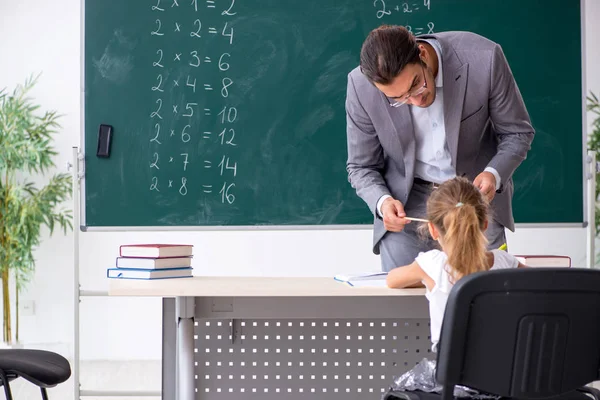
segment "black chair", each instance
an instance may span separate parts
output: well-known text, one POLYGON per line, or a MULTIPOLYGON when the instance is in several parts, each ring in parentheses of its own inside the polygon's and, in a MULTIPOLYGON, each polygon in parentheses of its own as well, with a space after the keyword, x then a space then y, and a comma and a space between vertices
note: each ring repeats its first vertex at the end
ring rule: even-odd
POLYGON ((9 382, 17 378, 21 377, 34 384, 40 387, 42 398, 44 400, 48 400, 46 388, 51 388, 65 381, 70 377, 71 373, 70 365, 66 359, 60 355, 49 351, 24 349, 5 349, 0 351, 0 385, 4 386, 6 400, 12 400, 12 395, 9 382))
POLYGON ((389 391, 382 397, 386 400, 398 399, 413 400, 453 400, 455 385, 461 385, 504 398, 527 399, 553 398, 558 399, 600 399, 600 391, 584 386, 600 378, 600 270, 564 268, 527 268, 476 273, 460 280, 451 291, 444 316, 437 358, 436 379, 443 389, 441 395, 419 391, 389 391))

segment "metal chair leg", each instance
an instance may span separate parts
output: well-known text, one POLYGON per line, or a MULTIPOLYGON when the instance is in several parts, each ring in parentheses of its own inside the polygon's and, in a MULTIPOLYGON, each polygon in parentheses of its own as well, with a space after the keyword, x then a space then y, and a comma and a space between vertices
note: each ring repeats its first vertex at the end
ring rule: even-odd
POLYGON ((13 400, 11 391, 9 381, 6 375, 3 370, 0 369, 0 380, 1 380, 4 387, 5 394, 6 398, 6 400, 13 400))
POLYGON ((47 393, 46 388, 41 387, 42 400, 48 400, 48 396, 47 393))

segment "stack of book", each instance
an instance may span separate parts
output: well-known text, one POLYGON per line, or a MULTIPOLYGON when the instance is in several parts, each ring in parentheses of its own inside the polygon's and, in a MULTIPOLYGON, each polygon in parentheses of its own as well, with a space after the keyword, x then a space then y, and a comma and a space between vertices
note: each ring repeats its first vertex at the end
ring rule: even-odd
POLYGON ((193 246, 181 244, 131 244, 129 245, 121 245, 119 249, 119 255, 116 259, 116 268, 108 268, 106 277, 116 279, 161 279, 193 277, 191 263, 193 246))

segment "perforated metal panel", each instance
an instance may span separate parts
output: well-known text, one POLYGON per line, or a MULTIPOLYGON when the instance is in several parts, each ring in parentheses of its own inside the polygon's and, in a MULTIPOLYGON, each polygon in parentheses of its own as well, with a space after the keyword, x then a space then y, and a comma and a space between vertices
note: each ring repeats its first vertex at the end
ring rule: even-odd
POLYGON ((286 320, 280 319, 199 319, 195 327, 195 361, 197 400, 237 399, 261 400, 280 399, 304 399, 351 400, 378 399, 396 377, 410 368, 424 357, 430 357, 429 319, 394 320, 390 319, 317 319, 313 320, 293 319, 286 320))

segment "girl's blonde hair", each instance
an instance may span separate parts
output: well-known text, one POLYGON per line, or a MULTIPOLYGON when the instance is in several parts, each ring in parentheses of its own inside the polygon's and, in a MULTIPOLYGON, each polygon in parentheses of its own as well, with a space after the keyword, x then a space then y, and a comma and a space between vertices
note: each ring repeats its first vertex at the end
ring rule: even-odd
POLYGON ((448 271, 455 280, 472 273, 487 269, 487 246, 488 242, 484 234, 485 226, 488 216, 488 204, 481 192, 467 178, 457 177, 445 182, 432 192, 427 203, 427 218, 439 231, 444 250, 448 257, 448 263, 452 271, 448 271))

